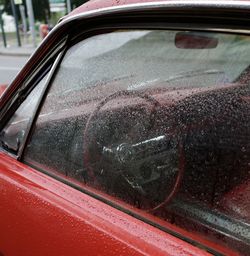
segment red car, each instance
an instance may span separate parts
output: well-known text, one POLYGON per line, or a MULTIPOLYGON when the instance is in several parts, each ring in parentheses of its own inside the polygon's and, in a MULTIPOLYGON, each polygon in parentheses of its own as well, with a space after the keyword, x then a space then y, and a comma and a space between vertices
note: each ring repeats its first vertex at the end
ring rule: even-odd
POLYGON ((145 1, 134 0, 114 1, 96 1, 86 3, 61 20, 46 38, 2 96, 0 106, 0 255, 243 255, 249 255, 250 249, 250 28, 250 1, 145 1))

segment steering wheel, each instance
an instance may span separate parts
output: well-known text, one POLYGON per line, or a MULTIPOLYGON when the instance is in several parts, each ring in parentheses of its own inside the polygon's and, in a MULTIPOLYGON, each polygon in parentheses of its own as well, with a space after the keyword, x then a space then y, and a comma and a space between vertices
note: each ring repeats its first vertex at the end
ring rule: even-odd
MULTIPOLYGON (((147 94, 136 91, 120 91, 110 95, 98 103, 92 114, 88 117, 84 131, 83 141, 84 143, 84 150, 83 157, 86 177, 85 180, 93 186, 104 189, 109 193, 121 197, 126 201, 131 202, 148 211, 154 211, 166 205, 174 196, 177 192, 183 177, 184 167, 184 157, 182 145, 179 141, 174 145, 174 150, 169 148, 170 143, 166 135, 158 136, 148 139, 149 133, 151 133, 155 123, 155 117, 157 112, 157 108, 161 107, 160 103, 155 99, 147 94), (98 124, 98 120, 103 120, 98 116, 106 114, 101 113, 101 109, 109 102, 119 97, 129 97, 140 98, 145 100, 153 106, 150 115, 148 126, 144 130, 148 131, 144 135, 145 139, 135 143, 131 142, 131 134, 130 129, 126 130, 126 140, 129 136, 130 142, 128 143, 123 137, 121 141, 112 142, 112 131, 109 132, 108 138, 109 142, 99 141, 97 137, 100 136, 100 128, 113 126, 106 123, 98 124), (175 172, 167 170, 165 168, 174 169, 165 164, 164 160, 166 153, 162 153, 163 147, 170 149, 167 151, 172 153, 171 157, 178 157, 175 166, 175 172), (97 136, 90 136, 96 128, 97 130, 97 136), (125 186, 125 190, 120 188, 125 186)), ((119 123, 119 130, 124 127, 119 123)), ((131 120, 125 120, 127 124, 131 120)), ((110 112, 106 110, 102 112, 110 112)))

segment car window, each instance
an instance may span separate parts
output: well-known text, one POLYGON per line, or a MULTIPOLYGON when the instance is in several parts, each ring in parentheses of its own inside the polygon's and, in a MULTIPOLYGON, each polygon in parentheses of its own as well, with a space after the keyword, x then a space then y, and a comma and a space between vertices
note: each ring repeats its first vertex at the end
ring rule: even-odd
POLYGON ((37 120, 33 133, 24 155, 24 161, 33 166, 69 180, 75 180, 112 200, 119 201, 140 209, 197 235, 199 239, 209 240, 244 254, 250 251, 250 206, 249 202, 250 144, 249 112, 250 102, 250 53, 249 36, 229 34, 187 31, 143 30, 121 30, 95 36, 80 42, 70 48, 62 61, 37 120))
POLYGON ((12 153, 17 153, 19 149, 22 144, 29 124, 33 115, 39 99, 43 90, 47 76, 45 76, 39 83, 31 92, 24 101, 19 107, 9 121, 0 134, 0 138, 1 144, 4 149, 9 151, 12 153))

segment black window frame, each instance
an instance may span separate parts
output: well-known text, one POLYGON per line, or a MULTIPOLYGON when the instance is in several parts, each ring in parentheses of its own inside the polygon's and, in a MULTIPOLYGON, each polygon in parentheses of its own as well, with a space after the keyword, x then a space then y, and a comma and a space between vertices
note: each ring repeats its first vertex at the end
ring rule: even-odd
POLYGON ((1 125, 2 131, 7 124, 13 115, 24 102, 34 88, 39 84, 42 79, 48 75, 46 79, 44 87, 39 97, 34 109, 34 113, 31 116, 31 120, 27 127, 25 135, 22 143, 19 148, 17 152, 14 152, 5 148, 0 144, 0 150, 6 153, 19 161, 21 157, 26 144, 27 139, 29 135, 32 124, 33 126, 35 116, 40 104, 52 77, 62 55, 62 51, 60 51, 55 53, 58 55, 53 56, 53 58, 46 59, 39 71, 34 71, 31 75, 32 78, 28 83, 27 87, 21 90, 22 93, 17 98, 13 103, 13 104, 9 110, 6 114, 1 125))

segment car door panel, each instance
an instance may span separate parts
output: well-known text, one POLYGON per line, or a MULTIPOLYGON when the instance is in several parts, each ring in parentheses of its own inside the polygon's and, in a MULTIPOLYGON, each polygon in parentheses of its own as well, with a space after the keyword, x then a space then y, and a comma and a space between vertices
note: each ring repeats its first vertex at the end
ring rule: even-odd
POLYGON ((62 183, 32 169, 4 154, 0 152, 0 202, 0 229, 5 231, 0 233, 0 250, 3 255, 179 255, 182 253, 189 255, 209 255, 208 253, 192 246, 126 214, 121 212, 62 183))

